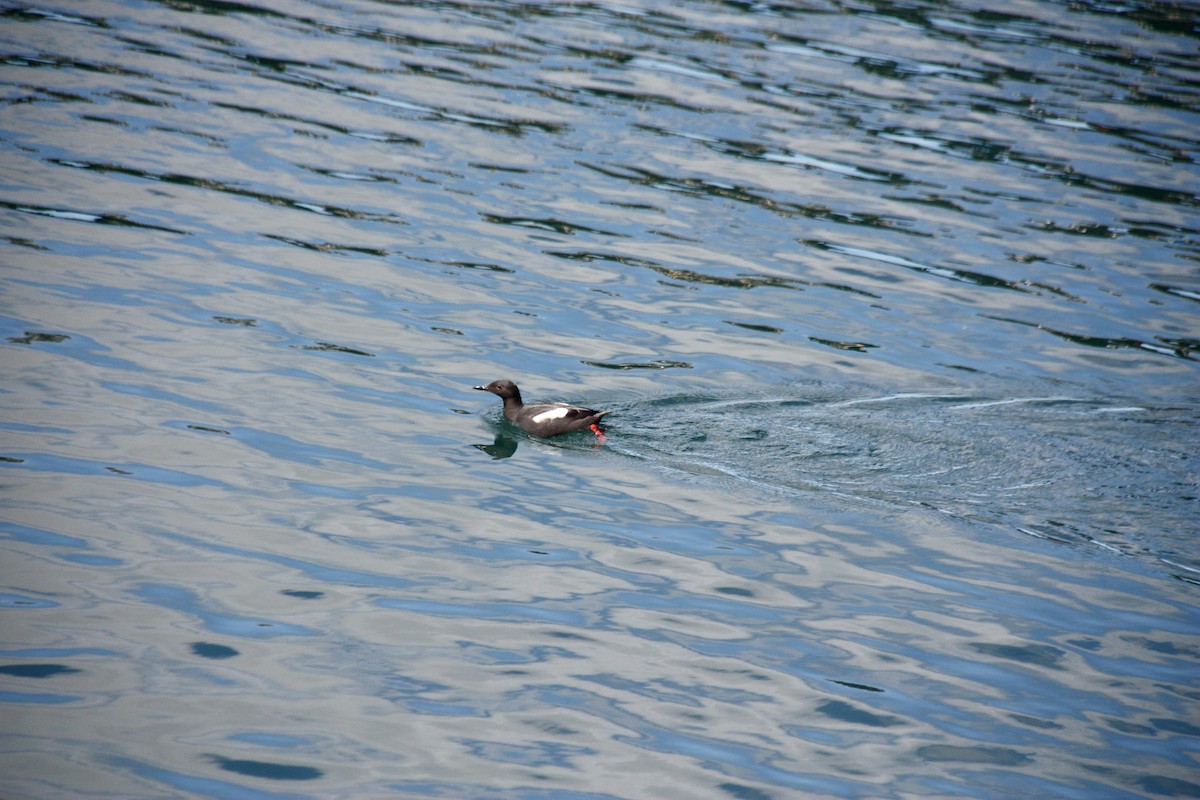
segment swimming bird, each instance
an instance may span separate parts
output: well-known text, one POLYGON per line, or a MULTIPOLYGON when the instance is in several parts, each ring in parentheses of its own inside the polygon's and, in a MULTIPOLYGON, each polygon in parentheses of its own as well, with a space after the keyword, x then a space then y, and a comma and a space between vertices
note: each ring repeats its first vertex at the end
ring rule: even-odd
POLYGON ((524 404, 518 386, 510 380, 500 379, 485 385, 473 387, 474 389, 491 392, 503 399, 503 413, 506 418, 528 433, 540 437, 551 437, 574 431, 591 430, 599 440, 604 441, 604 429, 600 427, 599 420, 610 411, 601 411, 560 402, 524 404))

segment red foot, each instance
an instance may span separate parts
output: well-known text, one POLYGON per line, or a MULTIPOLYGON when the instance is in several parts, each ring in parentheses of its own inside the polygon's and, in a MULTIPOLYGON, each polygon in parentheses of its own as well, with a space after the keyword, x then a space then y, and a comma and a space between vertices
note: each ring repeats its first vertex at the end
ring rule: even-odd
POLYGON ((590 429, 595 435, 598 440, 602 442, 606 441, 603 429, 600 428, 598 424, 591 424, 590 429))

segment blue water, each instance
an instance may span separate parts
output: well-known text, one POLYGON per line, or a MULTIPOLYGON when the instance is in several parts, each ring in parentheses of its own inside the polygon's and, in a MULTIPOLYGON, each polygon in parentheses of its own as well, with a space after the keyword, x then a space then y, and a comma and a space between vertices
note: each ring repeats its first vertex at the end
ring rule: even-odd
POLYGON ((351 0, 329 3, 83 2, 0 6, 0 286, 0 793, 5 797, 260 797, 651 798, 1200 797, 1200 363, 1200 119, 1195 14, 1170 4, 1025 3, 993 11, 962 4, 397 4, 351 0), (504 423, 495 398, 470 388, 506 376, 532 399, 567 399, 610 410, 608 436, 534 440, 504 423))

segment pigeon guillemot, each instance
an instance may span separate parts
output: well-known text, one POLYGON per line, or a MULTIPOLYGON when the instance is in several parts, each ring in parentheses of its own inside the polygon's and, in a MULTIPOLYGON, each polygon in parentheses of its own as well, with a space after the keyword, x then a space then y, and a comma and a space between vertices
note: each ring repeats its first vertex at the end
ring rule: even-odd
POLYGON ((551 437, 574 431, 591 430, 599 440, 604 440, 604 431, 599 424, 600 419, 609 412, 571 405, 564 402, 523 404, 519 389, 511 380, 500 379, 483 386, 475 386, 474 389, 491 392, 503 399, 503 412, 506 418, 528 433, 540 437, 551 437))

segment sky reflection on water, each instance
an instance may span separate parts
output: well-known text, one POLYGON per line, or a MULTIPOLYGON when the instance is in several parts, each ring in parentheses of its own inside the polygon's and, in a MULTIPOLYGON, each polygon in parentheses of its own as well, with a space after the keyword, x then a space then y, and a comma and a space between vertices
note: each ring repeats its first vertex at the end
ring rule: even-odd
POLYGON ((706 797, 1125 797, 1197 795, 1197 612, 1197 181, 1196 29, 1182 6, 1029 3, 1004 11, 945 6, 383 4, 353 0, 335 5, 87 2, 0 10, 5 292, 0 298, 3 643, 0 647, 0 783, 6 796, 627 798, 706 797), (516 378, 530 399, 566 399, 612 409, 609 439, 534 440, 506 427, 470 387, 500 377, 516 378))

